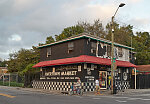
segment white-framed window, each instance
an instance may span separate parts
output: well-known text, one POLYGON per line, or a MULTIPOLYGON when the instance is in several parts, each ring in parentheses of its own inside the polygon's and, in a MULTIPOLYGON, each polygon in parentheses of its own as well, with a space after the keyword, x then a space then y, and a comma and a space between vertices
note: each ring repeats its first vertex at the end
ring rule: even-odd
POLYGON ((96 53, 97 43, 95 42, 91 42, 91 53, 97 54, 96 53))
POLYGON ((123 57, 123 49, 120 47, 118 47, 118 55, 119 57, 123 57))
POLYGON ((121 69, 119 67, 118 69, 118 73, 121 73, 121 69))
POLYGON ((78 71, 81 71, 81 65, 78 65, 78 71))
POLYGON ((51 56, 51 47, 48 47, 47 50, 47 57, 51 56))
POLYGON ((111 55, 111 45, 107 45, 107 56, 110 57, 111 55))
POLYGON ((68 45, 68 53, 72 52, 74 49, 74 43, 73 42, 69 42, 68 45))
POLYGON ((52 70, 52 72, 55 72, 55 67, 53 67, 52 70))
POLYGON ((129 69, 127 67, 126 72, 127 73, 129 73, 129 69))
POLYGON ((125 61, 129 61, 129 50, 126 49, 124 53, 125 55, 125 61))

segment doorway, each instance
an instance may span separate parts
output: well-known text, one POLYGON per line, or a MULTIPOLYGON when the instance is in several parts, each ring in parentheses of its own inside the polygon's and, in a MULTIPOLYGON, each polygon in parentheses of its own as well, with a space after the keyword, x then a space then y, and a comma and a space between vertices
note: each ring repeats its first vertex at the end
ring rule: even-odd
POLYGON ((100 89, 107 89, 107 71, 99 71, 99 79, 100 85, 100 89))

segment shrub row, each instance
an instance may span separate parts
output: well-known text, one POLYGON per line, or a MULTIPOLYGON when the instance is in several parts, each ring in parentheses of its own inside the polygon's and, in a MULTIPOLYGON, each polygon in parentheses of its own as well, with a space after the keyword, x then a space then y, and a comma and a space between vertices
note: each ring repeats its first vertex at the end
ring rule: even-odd
MULTIPOLYGON (((23 87, 25 85, 23 83, 11 82, 10 81, 10 86, 17 87, 23 87)), ((9 82, 4 82, 4 85, 3 85, 3 81, 0 81, 0 85, 1 85, 4 86, 9 86, 9 82)))

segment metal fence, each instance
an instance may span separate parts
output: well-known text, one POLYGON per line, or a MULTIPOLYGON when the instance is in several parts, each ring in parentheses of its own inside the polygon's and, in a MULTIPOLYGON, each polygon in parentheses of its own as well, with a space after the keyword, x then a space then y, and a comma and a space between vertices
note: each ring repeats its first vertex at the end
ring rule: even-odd
POLYGON ((14 85, 18 86, 16 84, 19 83, 23 83, 23 78, 18 75, 20 74, 16 73, 2 73, 4 74, 0 74, 0 85, 12 86, 16 86, 14 85))
POLYGON ((36 80, 40 80, 40 72, 36 72, 38 73, 26 73, 24 76, 24 87, 32 87, 32 81, 36 80))
MULTIPOLYGON (((136 79, 136 88, 139 89, 146 89, 150 88, 150 74, 138 74, 136 77, 137 81, 136 79)), ((135 76, 132 76, 131 84, 131 88, 135 88, 135 76)))

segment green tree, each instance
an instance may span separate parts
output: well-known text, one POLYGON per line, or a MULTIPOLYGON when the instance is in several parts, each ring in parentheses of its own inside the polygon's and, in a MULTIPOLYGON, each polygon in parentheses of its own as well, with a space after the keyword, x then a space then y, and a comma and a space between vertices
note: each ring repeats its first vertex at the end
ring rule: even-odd
POLYGON ((75 26, 68 27, 63 30, 61 34, 57 35, 55 35, 56 42, 57 41, 64 39, 65 39, 72 36, 77 35, 84 32, 84 30, 82 26, 77 25, 75 26))
POLYGON ((5 61, 0 61, 0 67, 6 67, 6 61, 4 60, 5 61))
POLYGON ((38 54, 37 50, 34 50, 37 48, 33 49, 21 49, 17 52, 15 52, 11 54, 10 55, 10 59, 9 57, 10 60, 8 62, 8 70, 11 72, 15 71, 14 70, 19 72, 25 69, 28 64, 32 63, 36 63, 38 61, 39 57, 39 52, 38 54))
POLYGON ((96 20, 95 20, 93 24, 86 22, 78 22, 78 23, 77 25, 65 28, 61 33, 62 34, 56 35, 55 36, 56 41, 57 41, 68 38, 69 37, 80 34, 81 33, 89 33, 91 35, 102 37, 104 38, 106 35, 106 33, 101 21, 98 19, 96 20))
POLYGON ((143 52, 137 52, 136 55, 137 60, 136 58, 136 64, 139 65, 145 65, 150 64, 150 53, 149 53, 146 51, 141 51, 143 52))
MULTIPOLYGON (((21 49, 18 51, 10 54, 9 57, 9 61, 7 61, 8 67, 8 71, 11 72, 18 72, 21 77, 22 75, 22 77, 28 72, 37 72, 34 70, 31 71, 31 67, 29 70, 29 66, 30 66, 39 62, 39 50, 35 47, 33 45, 32 49, 21 49)), ((31 81, 30 79, 26 79, 25 82, 31 82, 31 81), (28 80, 30 81, 27 81, 28 80)), ((26 86, 28 85, 26 84, 25 84, 26 86)))
POLYGON ((136 63, 137 65, 150 64, 150 34, 147 32, 138 32, 137 31, 136 36, 133 37, 133 46, 135 49, 136 54, 135 55, 137 59, 136 58, 136 63))
MULTIPOLYGON (((129 25, 125 26, 124 24, 124 26, 120 26, 118 23, 114 22, 114 42, 116 42, 124 45, 131 46, 131 37, 134 36, 133 31, 133 26, 129 25)), ((107 31, 106 39, 111 40, 111 29, 112 31, 111 23, 108 23, 106 26, 106 33, 107 31)))
POLYGON ((54 38, 51 36, 50 36, 46 38, 46 40, 45 44, 49 44, 55 42, 54 38))
POLYGON ((91 35, 98 36, 102 38, 105 38, 106 34, 106 32, 102 23, 100 20, 101 19, 97 19, 96 21, 95 19, 93 24, 86 22, 77 22, 79 23, 77 24, 83 28, 85 33, 89 33, 91 35))
POLYGON ((29 64, 28 64, 25 69, 20 73, 25 76, 24 85, 24 86, 28 87, 32 87, 32 85, 30 84, 32 84, 31 81, 32 83, 33 78, 34 80, 37 75, 35 74, 38 73, 40 71, 39 68, 34 68, 32 67, 36 64, 31 64, 33 63, 29 64))

